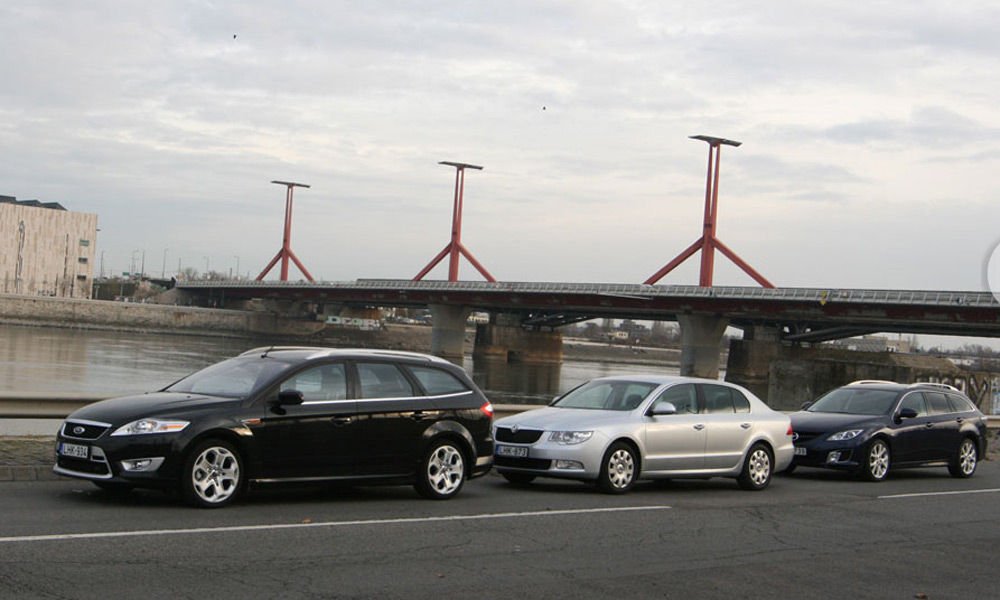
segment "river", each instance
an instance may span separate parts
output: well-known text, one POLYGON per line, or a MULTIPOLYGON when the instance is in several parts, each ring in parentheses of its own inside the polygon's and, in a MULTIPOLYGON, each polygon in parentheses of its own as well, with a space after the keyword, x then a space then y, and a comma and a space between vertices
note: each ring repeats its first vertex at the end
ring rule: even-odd
MULTIPOLYGON (((0 325, 0 392, 31 392, 105 394, 110 397, 156 390, 194 371, 254 347, 268 345, 260 340, 70 329, 13 325, 0 325)), ((513 404, 545 404, 555 396, 593 377, 614 374, 645 373, 678 374, 677 368, 671 367, 568 360, 558 365, 513 364, 491 361, 477 364, 467 355, 463 366, 494 403, 513 404)))

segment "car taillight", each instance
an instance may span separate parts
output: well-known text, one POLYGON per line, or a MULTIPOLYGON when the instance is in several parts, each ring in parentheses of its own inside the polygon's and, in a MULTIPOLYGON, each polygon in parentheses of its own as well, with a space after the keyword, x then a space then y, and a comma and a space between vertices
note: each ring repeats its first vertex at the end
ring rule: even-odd
POLYGON ((791 437, 794 435, 793 428, 790 424, 786 432, 786 436, 791 437))
POLYGON ((488 417, 492 419, 494 416, 494 410, 493 406, 491 402, 487 401, 478 409, 488 417))

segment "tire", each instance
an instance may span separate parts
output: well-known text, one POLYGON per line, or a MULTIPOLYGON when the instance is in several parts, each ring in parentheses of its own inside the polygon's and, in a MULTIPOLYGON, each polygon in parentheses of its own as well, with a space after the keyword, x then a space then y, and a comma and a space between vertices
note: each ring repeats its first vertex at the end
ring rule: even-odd
POLYGON ((742 489, 750 491, 760 491, 768 487, 773 476, 773 456, 767 445, 762 443, 755 443, 748 451, 740 474, 737 480, 742 489))
POLYGON ((181 477, 181 494, 185 501, 193 506, 207 508, 219 508, 229 505, 241 495, 245 485, 243 462, 239 452, 234 445, 224 440, 209 439, 196 444, 187 455, 181 477))
POLYGON ((888 445, 886 441, 880 438, 875 438, 868 446, 864 453, 864 460, 858 475, 864 480, 872 482, 880 482, 885 480, 889 472, 891 464, 891 453, 888 445))
POLYGON ((101 481, 91 481, 95 486, 105 492, 110 494, 121 495, 131 492, 134 488, 134 486, 128 483, 101 481))
POLYGON ((445 500, 455 496, 462 488, 466 478, 465 455, 458 443, 443 438, 433 443, 420 464, 415 485, 417 492, 426 498, 437 500, 445 500))
POLYGON ((949 464, 948 468, 951 475, 957 478, 967 478, 972 476, 976 469, 978 462, 978 446, 976 442, 973 438, 965 437, 962 441, 953 460, 949 464))
POLYGON ((611 445, 603 457, 597 483, 598 488, 604 493, 615 494, 624 494, 632 488, 639 475, 639 463, 636 452, 629 444, 619 441, 611 445))
POLYGON ((508 483, 515 485, 526 485, 532 482, 536 477, 535 475, 527 473, 509 472, 505 472, 500 474, 508 483))

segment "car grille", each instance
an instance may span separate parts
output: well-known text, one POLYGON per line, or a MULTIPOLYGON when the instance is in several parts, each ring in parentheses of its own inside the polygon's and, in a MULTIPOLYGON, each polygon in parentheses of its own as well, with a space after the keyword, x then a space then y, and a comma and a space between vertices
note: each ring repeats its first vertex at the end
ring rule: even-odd
POLYGON ((89 422, 65 421, 62 427, 61 433, 64 437, 78 439, 89 440, 93 440, 98 438, 111 428, 110 426, 89 422))
POLYGON ((807 443, 824 434, 813 432, 808 432, 794 431, 797 436, 794 440, 793 444, 799 445, 807 443))
POLYGON ((496 434, 496 441, 509 443, 528 444, 536 442, 541 436, 544 431, 536 430, 519 430, 515 432, 508 428, 498 426, 496 434))
POLYGON ((505 467, 538 470, 549 470, 553 461, 544 459, 520 458, 504 457, 496 456, 494 459, 494 467, 505 467))
POLYGON ((107 476, 111 475, 108 463, 103 460, 97 461, 61 456, 57 457, 57 465, 66 470, 89 475, 102 476, 107 476))

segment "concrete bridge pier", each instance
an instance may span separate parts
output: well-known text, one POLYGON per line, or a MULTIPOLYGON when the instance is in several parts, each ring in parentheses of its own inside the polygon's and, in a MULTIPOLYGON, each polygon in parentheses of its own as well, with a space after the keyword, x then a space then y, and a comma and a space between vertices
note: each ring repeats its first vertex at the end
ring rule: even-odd
POLYGON ((471 311, 470 307, 434 304, 429 306, 432 318, 431 353, 461 365, 464 355, 464 348, 466 321, 471 311))
POLYGON ((725 330, 728 325, 728 320, 718 316, 706 315, 683 314, 678 316, 681 334, 682 347, 681 351, 680 370, 680 375, 717 379, 719 372, 719 360, 721 344, 725 330))
POLYGON ((525 329, 520 325, 521 318, 518 314, 495 314, 489 324, 481 324, 477 326, 473 356, 477 359, 501 360, 505 362, 520 362, 550 364, 562 363, 562 335, 557 331, 545 331, 525 329))

